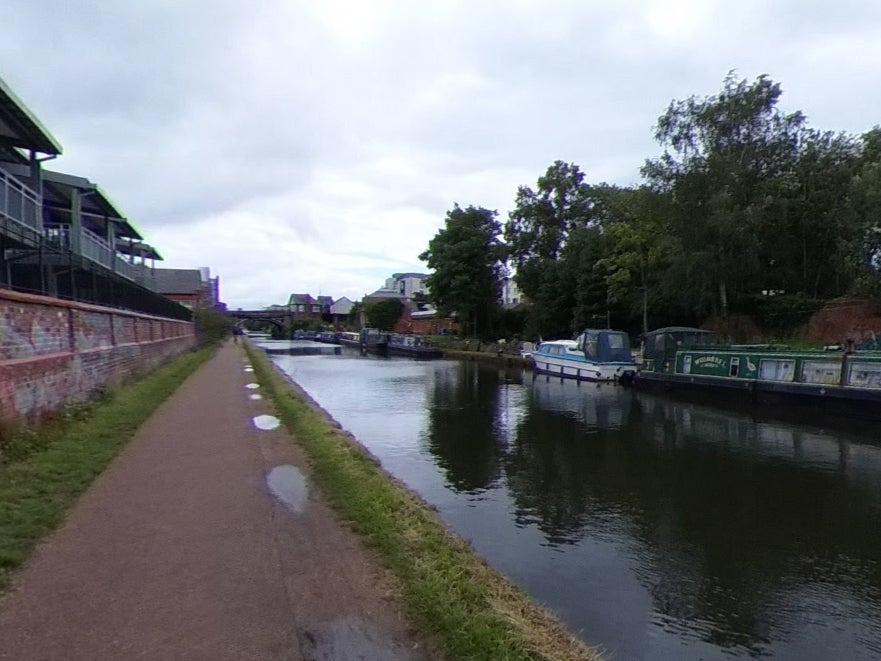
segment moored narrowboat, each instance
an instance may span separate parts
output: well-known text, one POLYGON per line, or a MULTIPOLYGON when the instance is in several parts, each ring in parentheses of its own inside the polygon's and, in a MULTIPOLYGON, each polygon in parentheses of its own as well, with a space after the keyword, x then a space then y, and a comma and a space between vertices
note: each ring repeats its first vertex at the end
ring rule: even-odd
POLYGON ((715 345, 713 333, 701 329, 682 327, 656 329, 646 335, 641 368, 633 378, 633 385, 638 388, 706 395, 723 395, 731 401, 765 405, 802 404, 818 408, 827 413, 881 418, 881 351, 851 351, 795 350, 785 346, 763 345, 715 345))
POLYGON ((443 351, 436 347, 430 346, 428 341, 420 335, 391 333, 388 338, 387 350, 389 354, 409 357, 423 360, 438 359, 443 357, 443 351))

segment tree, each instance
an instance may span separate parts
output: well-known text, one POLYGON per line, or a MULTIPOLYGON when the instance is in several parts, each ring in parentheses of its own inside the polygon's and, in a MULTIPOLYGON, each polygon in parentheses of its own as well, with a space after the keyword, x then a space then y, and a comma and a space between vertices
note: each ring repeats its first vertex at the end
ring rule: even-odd
POLYGON ((441 315, 457 313, 463 322, 466 333, 491 337, 493 320, 498 312, 502 278, 507 274, 504 267, 505 247, 500 241, 501 226, 496 219, 498 212, 470 206, 463 210, 457 203, 447 214, 444 227, 432 238, 426 251, 419 255, 419 259, 426 262, 432 272, 425 281, 432 300, 441 315))
POLYGON ((590 223, 592 201, 588 194, 589 188, 584 182, 584 175, 576 164, 555 161, 537 181, 537 191, 525 186, 519 186, 514 210, 510 212, 505 229, 505 238, 508 243, 511 256, 518 268, 532 258, 556 260, 573 228, 586 227, 590 223))
POLYGON ((364 306, 361 301, 356 301, 353 305, 347 317, 347 326, 351 329, 359 329, 361 325, 361 314, 364 306))
MULTIPOLYGON (((604 274, 610 298, 622 302, 633 301, 635 292, 639 292, 638 301, 642 333, 648 333, 649 294, 650 288, 663 280, 662 276, 668 260, 676 251, 675 239, 669 230, 670 200, 668 195, 643 187, 635 189, 618 189, 609 204, 616 221, 606 224, 607 252, 597 263, 597 269, 604 274)), ((659 295, 656 287, 655 299, 659 295)))
MULTIPOLYGON (((589 259, 585 260, 586 250, 594 257, 598 257, 588 245, 594 246, 601 234, 599 227, 604 217, 605 186, 592 187, 585 183, 584 175, 576 164, 555 161, 538 180, 536 191, 524 185, 518 189, 515 205, 505 226, 505 238, 508 244, 510 258, 516 269, 515 279, 525 298, 532 303, 526 329, 527 335, 556 337, 569 335, 585 324, 584 317, 594 315, 587 311, 596 307, 595 290, 585 284, 595 273, 589 259), (577 237, 578 247, 567 247, 577 237)), ((606 297, 603 289, 601 307, 606 311, 606 297)))
POLYGON ((400 319, 403 308, 402 302, 397 299, 389 299, 367 304, 364 309, 367 320, 369 326, 380 330, 387 331, 391 330, 395 323, 400 319))
POLYGON ((646 163, 642 171, 655 190, 672 194, 676 201, 677 234, 684 244, 678 257, 688 261, 677 270, 687 276, 696 296, 704 295, 727 320, 731 298, 759 288, 761 244, 760 231, 770 223, 768 203, 775 198, 770 194, 780 177, 791 171, 796 158, 799 132, 805 122, 802 113, 783 114, 777 108, 782 89, 765 76, 760 76, 751 84, 730 72, 725 79, 722 91, 716 96, 673 101, 658 121, 655 137, 666 149, 660 158, 646 163))

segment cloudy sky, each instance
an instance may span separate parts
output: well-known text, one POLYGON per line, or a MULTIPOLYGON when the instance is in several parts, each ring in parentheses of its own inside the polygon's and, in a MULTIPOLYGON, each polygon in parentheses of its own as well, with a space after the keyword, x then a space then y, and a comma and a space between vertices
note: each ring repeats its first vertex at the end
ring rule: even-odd
POLYGON ((395 272, 426 270, 418 258, 454 203, 495 208, 505 220, 519 185, 532 185, 555 159, 578 163, 590 183, 637 184, 641 163, 660 152, 652 128, 671 100, 717 93, 729 69, 750 80, 764 73, 783 86, 782 110, 803 111, 812 127, 859 134, 881 122, 881 4, 873 0, 775 0, 705 1, 479 0, 140 0, 1 0, 0 76, 64 146, 64 155, 48 167, 86 177, 100 184, 165 260, 163 267, 208 267, 221 278, 221 296, 232 307, 254 308, 285 302, 291 292, 359 299, 395 272))

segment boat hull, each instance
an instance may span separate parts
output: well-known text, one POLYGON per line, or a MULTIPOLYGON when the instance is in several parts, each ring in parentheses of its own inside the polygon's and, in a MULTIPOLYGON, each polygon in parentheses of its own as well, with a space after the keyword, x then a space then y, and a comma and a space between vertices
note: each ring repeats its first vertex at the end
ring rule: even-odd
POLYGON ((773 381, 756 378, 736 378, 701 375, 639 371, 634 376, 632 384, 635 389, 669 394, 701 402, 719 402, 736 406, 750 406, 768 409, 810 409, 812 413, 844 417, 858 417, 877 420, 881 420, 881 388, 870 388, 833 384, 773 381))
POLYGON ((405 356, 419 360, 429 360, 442 358, 443 354, 442 350, 433 347, 417 346, 411 346, 401 345, 390 342, 387 346, 387 351, 389 355, 405 356))
POLYGON ((632 363, 599 363, 586 360, 578 360, 545 355, 539 352, 532 352, 533 369, 537 373, 544 374, 579 380, 599 382, 612 382, 624 379, 635 372, 637 366, 632 363))

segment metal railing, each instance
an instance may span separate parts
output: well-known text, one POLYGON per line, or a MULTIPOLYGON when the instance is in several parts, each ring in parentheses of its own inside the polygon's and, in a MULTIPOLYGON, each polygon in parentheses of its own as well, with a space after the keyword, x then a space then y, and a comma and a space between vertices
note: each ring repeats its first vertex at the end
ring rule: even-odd
POLYGON ((36 193, 15 177, 0 168, 0 213, 10 219, 34 230, 38 229, 38 220, 41 209, 40 199, 36 193))
MULTIPOLYGON (((80 244, 82 256, 89 260, 114 271, 119 275, 133 281, 137 280, 138 268, 128 262, 120 255, 111 249, 109 242, 88 229, 83 228, 80 244)), ((64 224, 52 224, 44 226, 44 237, 53 247, 63 250, 72 250, 71 226, 64 224)))
POLYGON ((115 256, 115 252, 107 241, 96 234, 85 228, 82 228, 81 245, 81 252, 83 256, 111 270, 113 269, 115 256))

